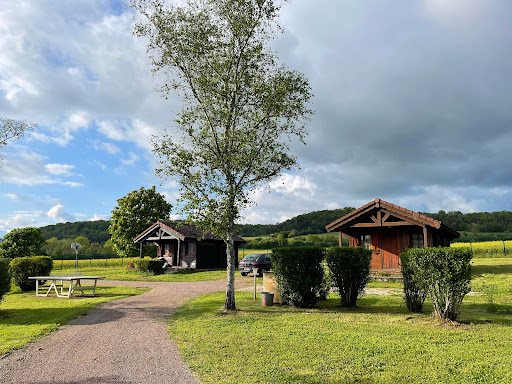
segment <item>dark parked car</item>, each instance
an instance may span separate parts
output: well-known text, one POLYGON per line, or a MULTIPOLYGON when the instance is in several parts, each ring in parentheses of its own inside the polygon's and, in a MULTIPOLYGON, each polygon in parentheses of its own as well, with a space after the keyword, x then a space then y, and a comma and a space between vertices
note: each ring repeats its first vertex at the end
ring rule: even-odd
POLYGON ((252 273, 254 268, 258 267, 258 276, 262 276, 262 271, 269 271, 271 268, 271 253, 250 253, 243 258, 239 263, 239 270, 242 276, 247 276, 248 273, 252 273))

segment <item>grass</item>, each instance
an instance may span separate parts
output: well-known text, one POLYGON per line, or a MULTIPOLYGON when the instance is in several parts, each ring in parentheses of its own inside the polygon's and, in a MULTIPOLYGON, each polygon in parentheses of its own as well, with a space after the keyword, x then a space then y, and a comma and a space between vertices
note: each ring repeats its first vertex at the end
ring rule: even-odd
MULTIPOLYGON (((366 295, 360 300, 356 309, 339 308, 339 299, 332 296, 314 309, 300 309, 282 306, 262 307, 259 300, 254 301, 250 293, 236 292, 238 312, 226 314, 222 309, 224 295, 220 293, 203 296, 181 307, 169 323, 170 336, 178 343, 180 353, 203 383, 470 383, 512 383, 512 286, 512 259, 499 259, 477 259, 473 261, 473 290, 479 292, 465 297, 459 323, 441 325, 431 317, 432 306, 427 300, 423 314, 408 313, 401 295, 389 296, 366 295), (490 298, 482 289, 482 283, 492 287, 494 307, 490 307, 490 298)), ((371 283, 377 287, 396 287, 401 283, 391 282, 371 283)))
POLYGON ((28 343, 34 341, 43 336, 58 329, 62 325, 77 317, 85 314, 98 305, 105 302, 147 292, 149 289, 122 287, 112 287, 100 286, 95 297, 83 297, 77 296, 70 299, 65 299, 54 297, 36 297, 34 291, 24 292, 17 287, 10 293, 5 296, 0 306, 0 355, 22 347, 28 343))
POLYGON ((181 270, 171 274, 153 275, 145 275, 138 272, 134 269, 127 269, 125 260, 124 265, 121 265, 121 259, 110 259, 106 267, 104 261, 94 260, 91 267, 88 260, 82 260, 79 265, 78 269, 74 268, 74 260, 64 260, 63 267, 61 270, 61 261, 54 261, 54 268, 52 272, 53 275, 70 275, 74 274, 103 276, 108 280, 133 281, 163 281, 174 282, 197 281, 206 281, 226 279, 226 270, 205 271, 185 270, 181 270))

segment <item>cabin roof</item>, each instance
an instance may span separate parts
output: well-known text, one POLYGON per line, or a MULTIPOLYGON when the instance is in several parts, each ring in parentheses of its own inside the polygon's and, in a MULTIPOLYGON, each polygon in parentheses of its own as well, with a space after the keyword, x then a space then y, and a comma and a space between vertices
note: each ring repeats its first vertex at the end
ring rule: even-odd
POLYGON ((378 198, 338 219, 329 224, 325 227, 328 232, 337 231, 341 231, 359 222, 363 218, 377 210, 384 210, 397 215, 411 222, 411 225, 428 226, 446 231, 455 238, 460 236, 460 234, 439 221, 427 216, 385 201, 378 198))
MULTIPOLYGON (((213 240, 218 241, 222 241, 222 239, 209 233, 194 225, 190 224, 184 224, 172 221, 157 221, 133 239, 134 243, 145 240, 154 234, 161 233, 166 233, 166 234, 183 241, 189 239, 213 240)), ((245 243, 244 239, 238 236, 235 237, 235 242, 240 243, 245 243)))

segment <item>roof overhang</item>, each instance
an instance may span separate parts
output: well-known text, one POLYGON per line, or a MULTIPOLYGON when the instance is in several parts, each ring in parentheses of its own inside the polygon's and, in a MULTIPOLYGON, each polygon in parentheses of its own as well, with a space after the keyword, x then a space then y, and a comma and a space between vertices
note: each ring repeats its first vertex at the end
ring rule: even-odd
POLYGON ((157 222, 133 239, 134 244, 141 241, 150 241, 173 240, 178 240, 185 241, 185 236, 161 222, 157 222))
POLYGON ((447 232, 451 237, 455 238, 460 236, 460 234, 439 221, 419 213, 398 206, 379 199, 375 199, 367 204, 353 211, 339 219, 329 224, 325 227, 328 232, 336 231, 341 232, 348 229, 365 228, 389 227, 410 226, 430 227, 447 232))

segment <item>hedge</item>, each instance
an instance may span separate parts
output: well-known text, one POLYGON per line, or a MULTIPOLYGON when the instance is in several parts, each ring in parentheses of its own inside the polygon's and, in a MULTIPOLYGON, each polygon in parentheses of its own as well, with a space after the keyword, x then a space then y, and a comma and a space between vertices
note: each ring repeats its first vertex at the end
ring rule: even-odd
POLYGON ((403 281, 404 297, 408 311, 417 313, 422 312, 424 302, 427 295, 427 292, 418 285, 415 280, 414 263, 413 265, 412 258, 415 251, 408 250, 400 255, 402 273, 403 281))
POLYGON ((298 248, 277 248, 272 250, 272 264, 278 286, 278 291, 280 295, 282 304, 290 304, 299 307, 313 307, 318 301, 324 279, 324 267, 322 262, 324 257, 324 249, 320 247, 302 247, 298 248))
POLYGON ((163 266, 164 262, 160 260, 156 259, 151 259, 141 258, 143 259, 138 259, 134 260, 134 263, 135 267, 139 272, 147 274, 148 273, 153 273, 154 275, 158 275, 163 273, 164 271, 163 266))
POLYGON ((19 257, 11 260, 9 270, 16 286, 20 287, 24 291, 35 290, 36 286, 36 282, 33 280, 29 280, 28 277, 37 276, 46 276, 50 275, 53 265, 53 260, 48 256, 34 256, 32 257, 19 257))
POLYGON ((4 294, 10 291, 11 283, 11 277, 9 271, 9 264, 10 260, 6 258, 0 258, 0 301, 1 301, 4 294))
POLYGON ((341 301, 341 305, 345 307, 352 307, 356 306, 357 298, 363 291, 370 278, 370 268, 372 255, 372 251, 361 247, 332 247, 327 249, 326 254, 326 259, 333 285, 338 289, 341 301))
POLYGON ((408 251, 411 256, 411 264, 414 269, 414 281, 417 286, 426 291, 428 296, 433 302, 435 316, 441 320, 456 320, 459 314, 462 301, 465 295, 470 292, 471 274, 470 262, 472 257, 470 248, 439 248, 415 248, 408 251))

